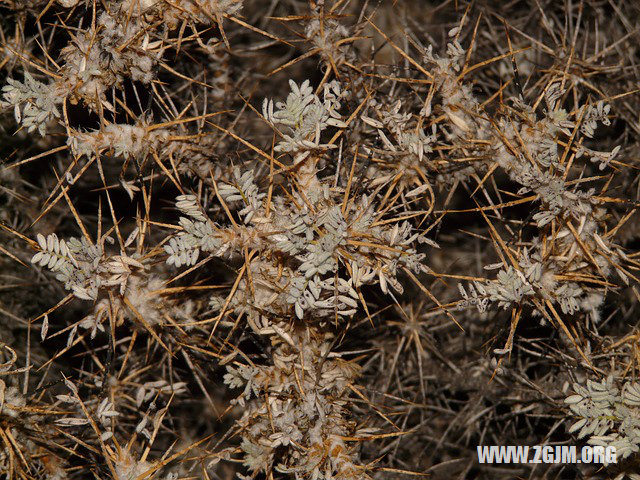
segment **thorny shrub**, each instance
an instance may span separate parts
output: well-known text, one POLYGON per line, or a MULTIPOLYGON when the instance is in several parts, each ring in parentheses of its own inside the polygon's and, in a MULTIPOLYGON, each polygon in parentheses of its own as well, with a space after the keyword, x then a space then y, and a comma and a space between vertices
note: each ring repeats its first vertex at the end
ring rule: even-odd
POLYGON ((434 478, 633 478, 640 464, 640 384, 636 381, 638 356, 638 132, 638 5, 623 1, 428 2, 169 0, 0 0, 1 135, 0 196, 0 474, 8 478, 55 480, 76 479, 282 478, 329 480, 430 476, 434 478), (620 461, 600 471, 589 465, 478 465, 476 445, 583 443, 617 446, 620 461))

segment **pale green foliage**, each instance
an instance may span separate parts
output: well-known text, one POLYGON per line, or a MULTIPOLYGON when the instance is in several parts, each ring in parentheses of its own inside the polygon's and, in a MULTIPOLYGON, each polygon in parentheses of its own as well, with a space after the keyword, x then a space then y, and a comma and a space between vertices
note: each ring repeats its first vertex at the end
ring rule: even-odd
POLYGON ((38 233, 38 241, 41 251, 35 254, 31 261, 56 273, 56 278, 64 283, 66 290, 72 290, 77 297, 87 300, 95 300, 98 294, 98 290, 102 285, 101 278, 99 275, 100 263, 104 252, 101 247, 89 243, 84 237, 80 239, 72 238, 67 242, 58 238, 56 234, 51 234, 46 238, 38 233))
POLYGON ((287 131, 283 136, 283 140, 275 147, 276 151, 289 152, 298 152, 297 161, 302 160, 309 152, 304 151, 311 149, 332 147, 329 145, 320 143, 321 133, 329 126, 345 128, 346 124, 341 120, 341 116, 338 112, 341 106, 340 100, 344 94, 337 80, 324 85, 323 102, 314 92, 307 79, 299 86, 291 79, 289 83, 291 91, 285 102, 276 102, 275 109, 273 100, 265 99, 263 103, 263 115, 272 125, 287 127, 287 131))
POLYGON ((182 212, 190 217, 180 217, 180 225, 183 230, 180 234, 171 238, 164 248, 169 256, 167 260, 167 264, 173 264, 177 267, 184 265, 194 265, 197 261, 201 251, 208 252, 221 249, 222 245, 218 237, 215 236, 211 222, 206 220, 199 208, 196 202, 196 197, 190 195, 178 196, 178 201, 176 205, 182 212))
POLYGON ((575 393, 567 397, 565 401, 574 416, 578 418, 567 430, 572 433, 577 432, 577 438, 588 438, 588 444, 616 447, 616 455, 620 458, 624 459, 640 450, 640 384, 630 380, 625 381, 620 389, 616 384, 611 376, 601 381, 587 380, 585 386, 574 382, 573 387, 575 393))
POLYGON ((23 125, 29 133, 37 130, 41 136, 45 137, 47 124, 52 120, 60 118, 60 111, 57 106, 62 100, 56 95, 55 86, 50 84, 45 84, 34 79, 28 72, 24 73, 24 83, 13 79, 7 79, 7 84, 2 89, 4 99, 0 106, 13 106, 16 123, 23 125))

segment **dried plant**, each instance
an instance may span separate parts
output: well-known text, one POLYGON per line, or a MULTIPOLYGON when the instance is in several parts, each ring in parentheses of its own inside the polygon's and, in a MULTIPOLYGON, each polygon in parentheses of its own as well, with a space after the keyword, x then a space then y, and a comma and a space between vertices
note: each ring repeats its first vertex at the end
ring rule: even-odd
POLYGON ((385 478, 635 478, 640 458, 640 391, 637 383, 638 231, 638 60, 635 2, 585 0, 578 2, 423 2, 201 0, 25 1, 0 0, 0 67, 5 73, 0 100, 0 333, 0 474, 10 479, 161 479, 214 478, 339 480, 385 478), (478 464, 476 445, 575 444, 616 445, 619 462, 597 470, 595 465, 478 464))

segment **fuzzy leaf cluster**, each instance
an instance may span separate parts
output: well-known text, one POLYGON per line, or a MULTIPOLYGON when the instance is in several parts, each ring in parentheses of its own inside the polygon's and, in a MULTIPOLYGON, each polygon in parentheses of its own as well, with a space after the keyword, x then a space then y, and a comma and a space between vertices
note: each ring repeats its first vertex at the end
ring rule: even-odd
POLYGON ((177 267, 184 265, 188 266, 193 265, 197 262, 201 251, 206 252, 211 252, 220 249, 222 245, 220 239, 214 235, 212 223, 208 220, 201 210, 194 195, 182 195, 177 197, 177 201, 176 205, 186 217, 180 217, 179 223, 183 230, 178 235, 172 236, 169 240, 168 244, 164 245, 164 250, 168 254, 167 263, 175 265, 177 267))
POLYGON ((286 133, 283 133, 283 140, 275 147, 275 151, 288 152, 294 154, 298 162, 309 154, 309 150, 320 148, 327 148, 331 146, 320 144, 320 137, 323 130, 330 126, 345 128, 346 124, 342 121, 341 116, 338 112, 341 106, 340 101, 343 96, 339 82, 335 81, 325 84, 323 101, 316 95, 307 79, 299 86, 291 79, 289 83, 291 90, 285 102, 276 102, 275 107, 272 99, 265 99, 263 103, 263 116, 274 126, 282 126, 286 128, 286 133))
POLYGON ((564 400, 572 413, 578 419, 567 429, 571 433, 577 432, 577 438, 588 438, 588 444, 615 447, 618 458, 625 458, 640 451, 640 384, 631 380, 625 381, 620 389, 611 377, 599 381, 587 379, 585 386, 578 383, 573 384, 574 393, 564 400))
POLYGON ((60 112, 56 105, 62 100, 56 95, 54 86, 45 84, 34 79, 29 73, 25 72, 23 82, 13 79, 7 79, 7 84, 2 89, 3 99, 1 106, 14 108, 14 114, 16 122, 23 125, 29 133, 37 130, 43 138, 46 133, 46 126, 49 121, 60 118, 60 112))

